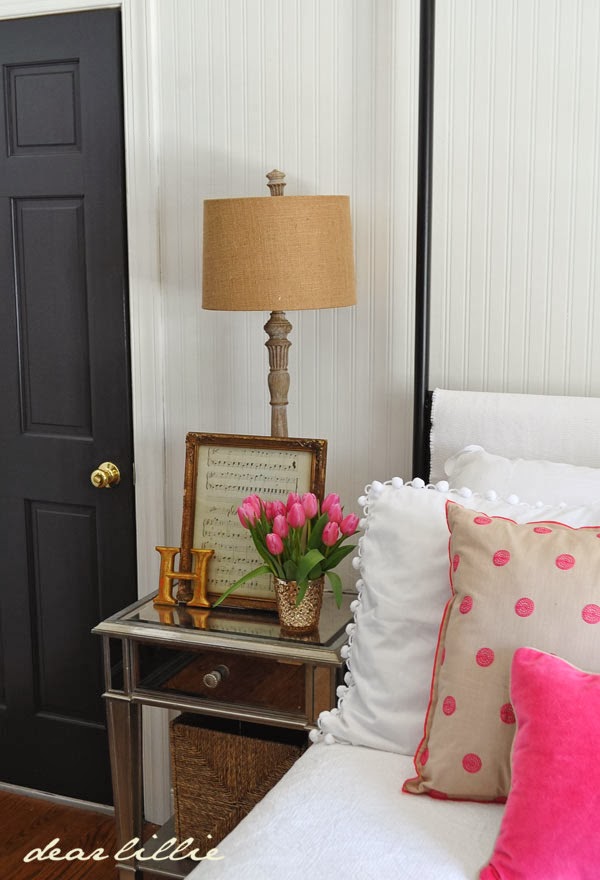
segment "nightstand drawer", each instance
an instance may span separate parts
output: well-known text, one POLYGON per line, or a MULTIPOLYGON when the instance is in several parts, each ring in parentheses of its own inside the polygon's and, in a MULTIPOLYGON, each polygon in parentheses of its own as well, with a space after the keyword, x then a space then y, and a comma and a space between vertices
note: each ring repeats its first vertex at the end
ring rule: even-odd
POLYGON ((138 645, 138 688, 172 694, 183 695, 203 701, 251 707, 294 715, 306 715, 306 665, 300 662, 284 661, 233 652, 213 650, 181 652, 183 651, 149 645, 138 645))

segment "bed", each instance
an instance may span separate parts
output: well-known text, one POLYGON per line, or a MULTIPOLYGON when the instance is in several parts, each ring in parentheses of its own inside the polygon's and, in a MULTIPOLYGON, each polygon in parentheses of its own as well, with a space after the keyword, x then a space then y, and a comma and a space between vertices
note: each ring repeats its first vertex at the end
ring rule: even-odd
POLYGON ((454 880, 477 876, 477 871, 488 857, 500 823, 502 808, 497 805, 445 804, 424 798, 418 799, 399 795, 400 782, 412 769, 412 759, 383 751, 339 745, 312 746, 272 791, 218 848, 224 861, 202 865, 191 877, 240 878, 247 880, 297 880, 308 877, 330 877, 421 880, 432 877, 454 880))
MULTIPOLYGON (((514 521, 543 539, 562 522, 568 535, 595 541, 600 521, 600 400, 592 399, 436 391, 432 399, 431 480, 415 479, 407 483, 398 477, 370 483, 361 499, 364 531, 357 559, 357 599, 354 604, 355 622, 346 653, 349 669, 336 706, 321 716, 311 747, 245 820, 217 847, 222 860, 203 863, 191 873, 192 880, 220 880, 322 876, 459 880, 523 878, 545 880, 570 880, 597 877, 598 833, 587 836, 580 869, 555 846, 558 862, 539 873, 510 872, 522 859, 503 823, 513 795, 508 783, 490 791, 451 791, 449 797, 425 781, 419 795, 401 790, 406 781, 419 774, 424 725, 432 706, 432 671, 440 659, 439 628, 450 592, 447 509, 451 505, 474 514, 468 518, 500 525, 514 521), (483 875, 501 830, 506 850, 483 875)), ((538 643, 545 657, 557 653, 579 669, 600 671, 600 596, 597 580, 588 578, 579 601, 588 621, 577 610, 577 625, 585 636, 573 638, 560 613, 556 641, 538 643)), ((535 617, 521 596, 521 610, 512 616, 519 627, 535 617)), ((541 784, 540 794, 555 812, 558 787, 548 792, 541 784)), ((596 789, 586 790, 587 809, 600 805, 596 789)), ((441 718, 453 704, 440 692, 441 718)), ((500 612, 494 609, 491 627, 504 628, 500 612)), ((501 725, 512 740, 516 722, 501 725)), ((540 805, 536 798, 525 807, 535 813, 540 805)), ((600 555, 590 563, 600 575, 600 555)), ((536 830, 527 827, 527 840, 532 842, 536 830)), ((548 763, 541 776, 553 779, 548 763)), ((552 630, 552 621, 544 621, 543 632, 552 630)), ((559 578, 572 576, 554 566, 559 578)), ((467 618, 462 602, 457 617, 467 618)), ((529 585, 525 591, 542 604, 529 585)))

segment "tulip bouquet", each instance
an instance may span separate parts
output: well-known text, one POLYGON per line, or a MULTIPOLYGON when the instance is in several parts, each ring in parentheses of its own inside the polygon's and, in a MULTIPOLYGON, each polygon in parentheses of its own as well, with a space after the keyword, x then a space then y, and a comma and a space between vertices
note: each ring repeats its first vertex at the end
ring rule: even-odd
POLYGON ((359 520, 355 513, 344 516, 338 494, 329 494, 320 505, 314 493, 302 494, 290 493, 286 504, 282 501, 263 501, 257 494, 247 497, 237 511, 242 526, 247 529, 260 556, 264 560, 263 564, 240 579, 225 591, 215 604, 219 604, 245 582, 268 572, 281 580, 294 581, 298 584, 297 606, 303 600, 309 583, 325 574, 330 582, 338 607, 342 600, 342 585, 340 577, 332 571, 356 546, 343 543, 357 531, 359 520))

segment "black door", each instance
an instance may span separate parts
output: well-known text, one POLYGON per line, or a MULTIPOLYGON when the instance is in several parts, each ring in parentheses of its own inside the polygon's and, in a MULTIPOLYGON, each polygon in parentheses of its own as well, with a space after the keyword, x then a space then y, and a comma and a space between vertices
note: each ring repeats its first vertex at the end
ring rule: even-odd
POLYGON ((0 115, 0 650, 0 781, 106 803, 112 802, 103 705, 100 644, 89 631, 99 620, 136 599, 130 395, 128 347, 120 30, 119 12, 108 10, 0 21, 0 57, 4 106, 0 115), (89 474, 104 461, 114 462, 121 471, 121 482, 110 489, 92 487, 89 474))

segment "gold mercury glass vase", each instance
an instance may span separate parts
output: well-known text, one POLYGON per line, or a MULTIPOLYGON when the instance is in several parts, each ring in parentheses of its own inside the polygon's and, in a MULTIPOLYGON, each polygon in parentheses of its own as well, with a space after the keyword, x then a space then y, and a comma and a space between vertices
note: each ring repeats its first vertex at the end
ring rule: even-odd
POLYGON ((297 583, 293 581, 288 581, 273 577, 279 618, 282 628, 298 634, 311 632, 318 627, 323 595, 324 583, 323 577, 308 582, 307 590, 300 604, 296 606, 296 601, 298 590, 297 583))

